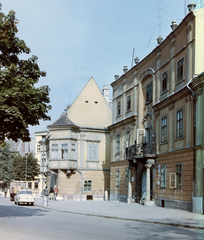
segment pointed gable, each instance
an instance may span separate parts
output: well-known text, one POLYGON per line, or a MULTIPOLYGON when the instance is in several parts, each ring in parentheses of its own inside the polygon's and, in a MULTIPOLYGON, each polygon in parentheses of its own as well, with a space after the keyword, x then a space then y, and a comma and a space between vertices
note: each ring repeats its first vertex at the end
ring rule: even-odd
POLYGON ((94 79, 92 78, 91 78, 78 96, 70 107, 68 111, 68 115, 69 119, 75 123, 76 125, 86 127, 92 127, 105 128, 111 124, 112 120, 112 112, 107 102, 101 92, 94 79))

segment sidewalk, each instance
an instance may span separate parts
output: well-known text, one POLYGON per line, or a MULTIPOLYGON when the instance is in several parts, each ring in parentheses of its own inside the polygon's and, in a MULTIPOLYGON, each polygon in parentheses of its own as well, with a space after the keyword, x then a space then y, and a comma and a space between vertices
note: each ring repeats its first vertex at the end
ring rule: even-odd
MULTIPOLYGON (((48 207, 46 208, 62 212, 69 213, 100 217, 111 218, 135 221, 162 224, 176 226, 180 226, 189 228, 204 229, 204 215, 196 214, 180 210, 163 208, 154 206, 149 207, 134 203, 129 204, 121 202, 99 201, 84 201, 80 202, 74 201, 49 201, 48 207)), ((35 205, 42 207, 41 198, 35 198, 35 205)))

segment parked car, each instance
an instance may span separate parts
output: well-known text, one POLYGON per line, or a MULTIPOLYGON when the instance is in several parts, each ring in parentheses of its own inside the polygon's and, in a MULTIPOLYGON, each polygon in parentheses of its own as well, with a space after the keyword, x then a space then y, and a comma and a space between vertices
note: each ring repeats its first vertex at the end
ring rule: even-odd
POLYGON ((18 205, 21 203, 21 204, 25 204, 29 205, 29 204, 33 205, 35 201, 35 199, 31 190, 23 189, 20 190, 19 189, 16 195, 15 196, 15 200, 14 198, 15 204, 19 204, 18 205))

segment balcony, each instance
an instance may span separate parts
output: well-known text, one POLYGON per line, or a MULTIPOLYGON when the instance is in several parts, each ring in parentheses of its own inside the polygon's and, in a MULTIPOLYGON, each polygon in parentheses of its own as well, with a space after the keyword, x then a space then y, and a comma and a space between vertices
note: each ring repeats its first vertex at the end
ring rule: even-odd
POLYGON ((131 161, 136 162, 136 159, 140 159, 145 158, 145 159, 150 157, 154 158, 156 153, 156 144, 155 139, 152 139, 152 142, 150 143, 145 142, 141 141, 141 143, 137 143, 137 141, 135 141, 135 144, 126 148, 126 159, 131 161))
POLYGON ((77 169, 77 160, 73 160, 69 159, 70 160, 58 159, 50 159, 49 162, 49 169, 52 170, 66 170, 70 169, 71 170, 77 169))

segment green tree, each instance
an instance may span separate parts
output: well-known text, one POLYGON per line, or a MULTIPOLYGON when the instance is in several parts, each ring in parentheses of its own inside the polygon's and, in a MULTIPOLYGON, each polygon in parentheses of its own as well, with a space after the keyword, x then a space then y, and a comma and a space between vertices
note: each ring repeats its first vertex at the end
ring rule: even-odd
POLYGON ((12 170, 12 163, 14 158, 17 153, 10 151, 10 147, 9 144, 6 144, 4 147, 0 146, 0 181, 3 181, 5 183, 9 183, 13 178, 11 168, 12 170))
MULTIPOLYGON (((26 171, 26 158, 25 156, 23 157, 19 154, 15 156, 13 160, 11 169, 12 171, 12 175, 14 180, 25 181, 26 171)), ((27 180, 30 181, 35 180, 35 176, 36 178, 40 173, 40 167, 36 158, 34 158, 32 153, 29 153, 27 157, 27 180)))
MULTIPOLYGON (((47 114, 51 108, 50 104, 49 92, 50 90, 48 86, 42 86, 36 89, 35 84, 39 82, 40 77, 46 77, 46 71, 41 71, 37 63, 37 56, 33 56, 25 60, 19 59, 20 54, 29 54, 30 50, 26 45, 24 41, 20 39, 16 35, 18 31, 17 27, 18 21, 15 16, 15 11, 11 11, 6 15, 0 11, 0 145, 3 144, 6 138, 16 141, 20 139, 26 142, 30 141, 30 136, 28 128, 30 126, 39 125, 39 120, 50 120, 50 118, 47 114)), ((0 3, 0 10, 2 5, 0 3)))

